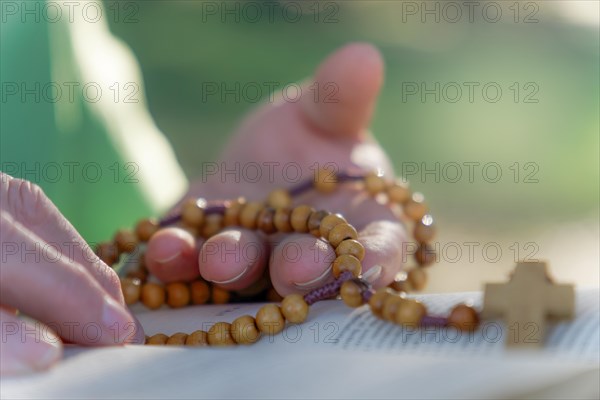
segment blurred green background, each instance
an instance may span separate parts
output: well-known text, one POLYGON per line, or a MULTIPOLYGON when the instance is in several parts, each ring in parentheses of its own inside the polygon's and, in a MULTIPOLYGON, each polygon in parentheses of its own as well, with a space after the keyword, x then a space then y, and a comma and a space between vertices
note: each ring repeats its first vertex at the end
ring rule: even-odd
MULTIPOLYGON (((257 2, 229 1, 103 1, 106 21, 112 33, 130 47, 141 68, 149 110, 157 125, 172 144, 182 168, 191 181, 201 173, 202 163, 214 161, 244 116, 259 104, 244 97, 240 101, 203 94, 207 82, 227 85, 299 82, 311 75, 319 62, 341 45, 358 40, 372 43, 380 49, 386 61, 386 79, 371 128, 401 173, 416 165, 420 171, 408 176, 414 189, 424 192, 440 226, 440 242, 498 242, 505 253, 496 268, 482 269, 483 259, 464 263, 464 274, 456 274, 457 268, 436 268, 430 290, 449 290, 446 281, 453 280, 455 290, 476 289, 482 279, 498 278, 513 262, 510 244, 516 242, 523 253, 531 242, 537 247, 534 256, 550 259, 560 277, 583 283, 599 285, 599 132, 600 50, 598 1, 510 1, 478 2, 471 17, 460 2, 351 1, 257 2), (424 83, 428 89, 440 84, 440 102, 432 96, 408 95, 405 88, 424 83), (482 88, 488 83, 503 89, 497 102, 488 101, 482 88), (485 180, 483 165, 498 165, 503 176, 493 184, 494 167, 485 180), (421 175, 424 166, 431 170, 438 162, 441 174, 438 180, 433 174, 421 175), (462 178, 453 182, 455 162, 462 166, 462 178), (467 163, 479 163, 469 183, 467 163), (476 82, 472 102, 465 82, 476 82), (456 85, 462 89, 462 96, 454 102, 456 85), (439 17, 425 11, 439 8, 439 17), (456 18, 456 4, 461 8, 461 18, 456 18), (263 15, 255 21, 257 7, 263 15)), ((86 109, 68 136, 59 129, 52 104, 2 102, 2 162, 28 160, 95 160, 101 155, 112 162, 118 158, 92 112, 86 109)), ((121 225, 130 225, 151 211, 140 194, 121 184, 88 185, 84 182, 59 186, 41 180, 43 189, 90 242, 105 239, 121 225)), ((51 79, 37 70, 50 60, 48 45, 54 35, 54 47, 68 47, 68 41, 56 40, 63 27, 47 27, 42 24, 20 24, 14 20, 2 26, 2 79, 51 79)), ((55 71, 76 73, 77 66, 66 67, 52 60, 55 71)), ((68 59, 69 53, 59 53, 58 59, 68 59)))
POLYGON ((445 251, 444 244, 457 243, 462 254, 455 263, 452 246, 432 274, 429 291, 478 290, 483 282, 502 278, 515 261, 528 257, 549 260, 556 277, 586 285, 598 285, 599 131, 599 58, 598 9, 592 2, 539 1, 535 2, 491 1, 503 14, 497 23, 490 7, 484 16, 485 1, 474 11, 472 20, 464 13, 456 24, 450 7, 444 11, 444 2, 357 1, 305 3, 305 16, 293 24, 282 14, 287 2, 280 2, 271 20, 264 11, 260 22, 251 22, 251 10, 237 22, 233 16, 219 13, 236 2, 219 2, 216 16, 199 2, 149 2, 140 2, 138 24, 111 23, 111 30, 129 45, 141 63, 151 113, 172 142, 185 171, 191 179, 201 173, 200 162, 212 160, 245 115, 257 105, 249 101, 223 101, 217 96, 203 97, 203 83, 218 82, 232 88, 236 83, 297 82, 311 75, 320 61, 338 47, 353 41, 366 41, 377 45, 386 60, 386 81, 371 128, 394 162, 398 173, 416 164, 420 170, 440 164, 440 170, 449 163, 480 162, 471 184, 464 167, 462 179, 452 183, 451 167, 436 181, 435 175, 410 175, 411 185, 425 193, 440 224, 440 251, 445 251), (454 103, 428 95, 423 102, 419 95, 403 97, 403 89, 412 82, 430 87, 456 82, 463 88, 461 99, 454 103), (493 184, 483 179, 482 166, 493 162, 500 164, 503 178, 493 184), (485 101, 481 88, 492 81, 504 90, 498 103, 485 101), (481 249, 488 243, 497 244, 503 255, 492 264, 481 249), (471 103, 464 82, 479 82, 471 103), (472 259, 467 260, 467 242, 479 242, 472 259), (436 7, 440 7, 439 21, 422 11, 436 7), (515 99, 515 81, 520 89, 515 99))
POLYGON ((265 12, 259 22, 252 22, 253 10, 240 8, 238 23, 234 15, 220 14, 226 6, 234 9, 236 2, 207 2, 218 6, 217 14, 199 2, 138 2, 137 23, 111 23, 111 30, 131 47, 142 67, 150 110, 160 128, 171 139, 183 167, 190 178, 200 174, 200 162, 215 160, 215 148, 222 148, 242 117, 256 105, 247 98, 237 102, 230 96, 223 102, 219 96, 203 96, 203 83, 217 82, 233 88, 236 83, 297 82, 311 75, 317 63, 338 47, 352 41, 369 41, 382 50, 386 63, 386 81, 371 128, 402 173, 402 163, 424 163, 431 169, 437 161, 441 167, 450 162, 497 162, 502 166, 503 178, 495 184, 484 181, 481 167, 475 169, 475 183, 468 183, 465 166, 460 182, 452 183, 453 170, 447 169, 449 179, 412 175, 413 186, 424 191, 438 214, 459 216, 467 224, 492 224, 499 229, 518 229, 520 225, 539 222, 562 221, 598 213, 599 53, 598 26, 582 25, 567 17, 559 2, 523 2, 517 6, 520 12, 515 24, 514 2, 499 2, 504 17, 494 24, 483 18, 483 7, 474 10, 474 23, 465 14, 459 23, 450 23, 454 16, 449 8, 436 24, 434 15, 409 14, 409 3, 422 7, 420 2, 383 1, 307 2, 304 17, 294 24, 287 21, 282 10, 296 10, 284 2, 275 8, 272 19, 265 12), (454 104, 428 95, 423 103, 418 93, 403 100, 403 87, 407 82, 426 83, 428 87, 456 82, 463 87, 462 98, 454 104), (487 102, 482 95, 483 84, 496 81, 504 91, 498 103, 487 102), (478 82, 473 103, 469 103, 467 88, 462 82, 478 82), (525 103, 526 96, 537 88, 536 103, 525 103), (515 184, 514 169, 508 167, 519 162, 520 175, 515 184), (529 172, 539 183, 523 182, 529 172), (520 89, 516 103, 515 96, 515 81, 520 89), (524 87, 529 82, 536 86, 524 87))

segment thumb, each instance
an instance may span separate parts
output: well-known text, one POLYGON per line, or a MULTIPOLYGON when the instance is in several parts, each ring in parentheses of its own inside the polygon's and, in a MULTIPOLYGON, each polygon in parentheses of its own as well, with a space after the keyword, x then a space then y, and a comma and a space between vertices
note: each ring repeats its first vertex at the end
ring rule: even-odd
POLYGON ((317 69, 314 79, 315 83, 303 91, 301 101, 302 110, 310 123, 325 133, 336 137, 343 136, 352 138, 359 137, 369 123, 372 116, 378 94, 382 85, 384 72, 383 60, 378 50, 373 45, 362 43, 352 43, 341 48, 328 57, 317 69))
POLYGON ((49 327, 38 322, 18 318, 13 314, 0 309, 1 331, 2 339, 0 343, 0 375, 19 375, 47 369, 62 357, 62 344, 58 336, 51 331, 49 327))

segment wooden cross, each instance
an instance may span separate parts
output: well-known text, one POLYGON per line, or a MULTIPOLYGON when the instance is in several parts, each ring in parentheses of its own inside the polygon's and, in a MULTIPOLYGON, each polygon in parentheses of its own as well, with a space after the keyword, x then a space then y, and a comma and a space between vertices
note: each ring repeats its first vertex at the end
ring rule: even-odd
POLYGON ((542 346, 545 334, 546 318, 549 317, 554 319, 567 318, 573 318, 575 309, 575 294, 573 285, 555 284, 548 274, 546 263, 542 262, 522 262, 517 264, 514 272, 509 282, 500 284, 496 283, 486 285, 484 293, 483 318, 494 318, 503 317, 506 322, 506 342, 509 347, 529 347, 536 348, 542 346))

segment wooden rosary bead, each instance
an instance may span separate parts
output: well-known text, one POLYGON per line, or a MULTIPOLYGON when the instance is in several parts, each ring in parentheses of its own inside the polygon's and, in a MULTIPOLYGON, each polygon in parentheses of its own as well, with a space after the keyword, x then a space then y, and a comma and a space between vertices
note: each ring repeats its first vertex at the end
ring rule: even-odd
POLYGON ((208 333, 202 330, 196 330, 187 336, 185 343, 186 346, 192 346, 196 347, 203 346, 207 346, 209 345, 208 340, 208 333))
POLYGON ((183 223, 188 226, 193 227, 200 227, 204 222, 204 207, 206 203, 203 199, 194 199, 192 198, 185 201, 182 206, 181 217, 183 223))
POLYGON ((236 297, 247 298, 254 297, 258 296, 266 290, 271 286, 270 278, 267 276, 269 271, 265 271, 265 273, 248 286, 243 289, 239 289, 235 291, 236 293, 236 297))
POLYGON ((135 304, 139 301, 141 294, 141 280, 134 278, 122 278, 121 281, 121 288, 124 298, 126 304, 129 305, 135 304))
POLYGON ((165 345, 167 341, 169 338, 167 335, 160 333, 154 335, 149 337, 146 341, 147 346, 148 345, 165 345))
POLYGON ((356 240, 352 239, 348 239, 343 241, 337 246, 335 250, 337 256, 346 255, 350 255, 356 257, 360 261, 364 260, 365 252, 365 248, 361 243, 356 240))
POLYGON ((362 270, 362 266, 360 261, 355 257, 351 255, 347 254, 342 255, 337 257, 332 264, 332 271, 335 278, 338 278, 342 272, 346 271, 350 271, 354 277, 360 276, 362 270))
POLYGON ((174 334, 169 337, 165 344, 168 346, 184 346, 186 342, 188 335, 188 334, 180 332, 174 334))
POLYGON ((398 292, 408 292, 412 289, 411 288, 410 284, 407 279, 408 276, 406 272, 400 272, 395 277, 393 282, 388 285, 388 287, 398 292))
POLYGON ((271 288, 267 291, 267 295, 266 297, 269 302, 275 302, 277 303, 282 301, 283 299, 281 295, 273 288, 271 288))
POLYGON ((257 218, 257 228, 267 234, 271 234, 276 232, 276 228, 274 224, 274 218, 275 210, 269 207, 265 207, 259 214, 257 218))
POLYGON ((252 230, 256 229, 257 225, 257 220, 259 213, 263 210, 264 206, 262 202, 249 202, 243 206, 240 213, 239 218, 240 225, 245 228, 252 230))
POLYGON ((212 286, 211 297, 212 303, 215 304, 224 304, 228 303, 231 296, 230 292, 225 289, 222 288, 217 286, 212 286))
POLYGON ((114 241, 116 245, 119 252, 122 253, 130 253, 134 251, 137 246, 138 242, 137 235, 132 231, 128 229, 121 229, 115 234, 114 241))
POLYGON ((138 259, 138 269, 139 269, 145 272, 148 272, 146 260, 146 252, 141 252, 138 259))
POLYGON ((427 275, 425 271, 421 268, 412 268, 408 273, 407 279, 413 289, 417 291, 424 289, 427 283, 427 275))
POLYGON ((415 223, 414 233, 414 237, 417 242, 422 243, 427 243, 431 241, 435 235, 435 227, 433 223, 433 218, 427 214, 419 221, 415 223))
POLYGON ((308 315, 309 307, 302 295, 298 294, 290 294, 285 297, 281 303, 281 311, 286 320, 292 323, 301 323, 305 321, 308 315))
POLYGON ((98 245, 95 251, 97 255, 103 262, 109 266, 113 265, 119 260, 119 255, 117 247, 114 243, 110 242, 103 242, 98 245))
POLYGON ((266 290, 264 289, 268 289, 271 284, 269 279, 265 274, 255 281, 251 285, 244 288, 245 289, 240 289, 236 290, 236 297, 240 297, 245 298, 254 297, 258 296, 266 290))
POLYGON ((340 294, 342 299, 346 305, 353 308, 358 307, 363 304, 362 291, 359 285, 355 282, 351 280, 346 280, 342 285, 340 290, 340 294))
POLYGON ((476 329, 479 324, 479 315, 475 309, 465 304, 459 304, 453 308, 448 318, 448 325, 456 328, 462 331, 472 331, 476 329))
POLYGON ((236 344, 231 334, 231 324, 224 322, 217 322, 210 328, 207 335, 208 343, 212 346, 223 346, 234 345, 236 344))
POLYGON ((231 325, 231 334, 234 340, 238 344, 250 344, 254 343, 258 340, 260 336, 260 332, 256 326, 255 320, 252 316, 248 315, 244 315, 234 320, 231 325))
POLYGON ((268 195, 267 202, 268 206, 274 209, 281 208, 288 208, 292 206, 292 198, 288 191, 284 189, 275 189, 268 195))
POLYGON ((320 235, 324 238, 328 238, 330 231, 336 226, 343 223, 346 223, 346 221, 341 215, 337 214, 330 214, 324 218, 321 222, 320 227, 320 235))
MULTIPOLYGON (((293 199, 289 190, 277 189, 269 193, 266 202, 247 202, 242 198, 217 204, 214 212, 206 214, 206 200, 189 198, 181 207, 180 221, 167 224, 179 226, 194 235, 213 236, 225 226, 239 226, 253 230, 257 229, 267 234, 278 232, 308 233, 326 239, 335 250, 337 256, 332 264, 332 273, 337 279, 344 271, 350 271, 355 278, 341 283, 339 293, 344 303, 351 307, 358 307, 365 302, 362 294, 369 294, 369 306, 374 315, 402 325, 418 325, 426 314, 426 306, 415 300, 405 299, 405 294, 384 287, 373 293, 370 284, 358 279, 362 271, 361 261, 365 258, 365 248, 358 240, 358 232, 341 215, 303 205, 292 208, 293 199), (224 209, 222 214, 215 210, 224 209)), ((198 330, 189 335, 181 332, 171 335, 157 334, 146 338, 146 344, 189 346, 248 344, 256 342, 263 332, 270 335, 282 332, 286 322, 301 323, 307 320, 309 309, 307 302, 301 294, 291 294, 282 299, 273 288, 267 288, 269 278, 264 278, 265 284, 255 291, 253 295, 266 292, 270 300, 281 300, 280 306, 268 303, 259 309, 255 317, 245 315, 235 319, 233 323, 217 322, 207 332, 198 330)), ((218 286, 212 286, 201 280, 190 283, 170 283, 165 286, 137 279, 138 273, 148 274, 141 259, 139 269, 122 280, 121 285, 125 302, 130 305, 140 300, 149 309, 159 309, 165 302, 172 308, 183 307, 189 304, 204 304, 210 300, 215 304, 227 303, 231 296, 230 292, 218 286)), ((420 266, 431 265, 436 255, 429 243, 435 235, 435 227, 420 193, 411 194, 406 183, 400 180, 390 183, 374 172, 364 177, 364 188, 374 197, 384 193, 391 204, 402 205, 407 218, 415 221, 413 233, 419 245, 415 257, 420 266)), ((97 255, 110 266, 118 261, 120 253, 134 252, 139 242, 147 242, 162 226, 156 219, 143 219, 138 222, 134 231, 119 230, 112 241, 98 246, 97 255)), ((479 321, 477 312, 469 306, 459 305, 454 308, 447 319, 448 323, 462 330, 474 329, 479 321)), ((403 289, 409 286, 418 290, 423 288, 427 280, 425 270, 413 267, 404 278, 395 280, 391 286, 403 289)), ((331 193, 338 185, 338 177, 326 169, 319 169, 315 175, 314 188, 321 193, 331 193)), ((326 286, 310 294, 311 302, 332 296, 337 286, 326 286)), ((308 189, 305 183, 293 191, 308 189)), ((236 293, 236 297, 242 298, 248 294, 236 293)), ((349 181, 356 180, 349 174, 349 181)))
POLYGON ((204 304, 209 301, 211 295, 210 287, 206 282, 198 280, 193 282, 190 284, 191 300, 192 304, 198 305, 200 304, 204 304))
POLYGON ((294 208, 291 213, 290 218, 290 222, 292 227, 295 232, 304 233, 308 232, 308 219, 310 215, 314 210, 313 208, 307 205, 301 205, 294 208))
POLYGON ((407 293, 412 291, 412 287, 411 287, 409 282, 405 279, 404 280, 392 282, 388 287, 389 287, 393 290, 399 292, 403 292, 407 293))
POLYGON ((394 293, 392 289, 386 287, 382 287, 377 290, 371 297, 369 300, 369 305, 372 312, 376 317, 382 318, 382 314, 384 305, 387 298, 393 295, 394 293))
POLYGON ((160 229, 159 223, 156 219, 152 218, 146 218, 148 219, 143 219, 138 222, 135 228, 135 233, 139 241, 144 242, 149 241, 152 236, 160 229))
POLYGON ((152 309, 157 309, 161 307, 165 302, 165 298, 166 296, 164 288, 159 284, 148 282, 150 283, 146 283, 142 286, 141 297, 141 301, 147 308, 152 309))
POLYGON ((386 191, 389 201, 393 203, 401 205, 407 202, 411 197, 411 192, 407 185, 399 181, 398 181, 388 187, 386 191))
POLYGON ((208 238, 213 236, 217 234, 223 227, 223 216, 219 214, 210 214, 205 217, 205 221, 201 231, 203 237, 208 238))
POLYGON ((327 216, 331 214, 327 211, 323 210, 319 210, 311 213, 308 219, 307 226, 309 233, 317 237, 320 237, 320 227, 321 221, 327 216))
POLYGON ((200 236, 201 230, 204 227, 194 227, 186 225, 182 223, 176 227, 183 230, 187 232, 194 238, 196 238, 200 236))
POLYGON ((418 325, 423 317, 426 313, 426 309, 424 305, 416 300, 408 299, 403 299, 403 301, 399 304, 395 314, 395 322, 401 325, 409 326, 413 326, 418 325))
POLYGON ((126 277, 132 279, 138 279, 141 283, 145 283, 147 279, 148 275, 148 271, 144 268, 137 268, 135 269, 127 272, 126 277))
POLYGON ((166 285, 166 292, 167 304, 172 308, 179 308, 187 306, 190 302, 191 297, 190 290, 186 284, 179 282, 174 282, 166 285))
POLYGON ((434 247, 428 244, 421 244, 415 253, 415 258, 420 267, 426 267, 432 265, 436 260, 436 253, 434 247))
POLYGON ((336 189, 337 185, 337 179, 335 171, 331 171, 325 168, 320 168, 315 172, 314 185, 315 189, 321 193, 328 194, 332 192, 336 189))
POLYGON ((273 304, 268 304, 261 307, 257 313, 256 318, 256 325, 260 331, 266 334, 272 335, 276 334, 280 332, 284 329, 285 321, 280 309, 277 305, 273 304))
POLYGON ((364 182, 365 184, 365 188, 370 195, 376 195, 382 192, 386 189, 386 183, 383 177, 379 176, 375 173, 371 172, 365 176, 364 182))
POLYGON ((400 305, 405 299, 401 295, 393 293, 385 298, 381 314, 382 318, 388 321, 395 322, 395 317, 398 309, 400 305))
POLYGON ((427 212, 427 207, 424 202, 424 198, 422 194, 418 193, 414 193, 412 197, 404 206, 404 212, 408 218, 414 221, 420 221, 427 212))
POLYGON ((277 208, 275 212, 274 219, 274 225, 278 232, 286 233, 292 231, 293 229, 291 225, 290 217, 292 209, 288 208, 277 208))
POLYGON ((358 237, 358 233, 354 227, 347 223, 342 223, 337 225, 330 230, 327 238, 330 244, 335 248, 343 241, 348 239, 352 239, 356 240, 358 237))
POLYGON ((262 275, 261 277, 254 281, 251 285, 246 287, 243 289, 239 289, 235 291, 237 296, 246 298, 247 297, 254 297, 258 296, 271 286, 271 282, 266 275, 262 275))
POLYGON ((246 203, 245 198, 241 197, 233 201, 227 203, 223 218, 223 226, 240 226, 239 217, 242 209, 246 203))

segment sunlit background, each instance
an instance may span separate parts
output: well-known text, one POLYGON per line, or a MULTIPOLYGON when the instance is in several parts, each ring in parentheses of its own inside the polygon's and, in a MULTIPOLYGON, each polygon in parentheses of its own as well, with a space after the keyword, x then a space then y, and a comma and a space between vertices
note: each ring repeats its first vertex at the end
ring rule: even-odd
MULTIPOLYGON (((283 85, 304 80, 321 60, 338 47, 355 40, 376 44, 386 60, 386 81, 371 128, 396 165, 427 198, 440 226, 439 246, 443 254, 440 265, 432 269, 430 291, 478 290, 482 281, 502 279, 517 258, 547 259, 558 279, 596 286, 599 282, 599 16, 598 1, 510 1, 480 2, 471 12, 459 2, 350 1, 260 2, 239 2, 159 1, 104 1, 104 16, 98 24, 32 22, 3 8, 2 42, 2 82, 91 80, 121 81, 119 99, 133 92, 122 84, 138 77, 123 47, 116 55, 105 49, 103 26, 128 46, 139 63, 143 88, 136 96, 144 100, 156 125, 173 146, 178 161, 190 181, 201 173, 202 162, 214 161, 243 116, 257 105, 254 96, 237 100, 205 95, 207 81, 230 86, 277 81, 283 85), (422 85, 430 89, 439 83, 438 95, 421 93, 422 85), (439 162, 439 174, 421 175, 424 167, 433 170, 439 162), (456 165, 462 166, 462 177, 456 178, 456 165), (469 163, 473 166, 473 181, 469 182, 469 163), (235 11, 222 15, 224 6, 235 11), (255 8, 264 12, 256 19, 255 8), (469 83, 474 87, 470 100, 469 83)), ((121 225, 127 225, 175 200, 166 192, 172 183, 165 175, 176 167, 172 159, 163 160, 153 141, 144 139, 146 131, 131 121, 145 117, 140 109, 122 101, 76 102, 22 101, 20 95, 2 97, 2 169, 19 177, 27 174, 19 162, 101 162, 104 178, 94 184, 81 179, 70 182, 63 178, 57 183, 31 173, 26 178, 36 180, 90 242, 104 240, 121 225), (124 183, 125 162, 145 157, 136 183, 124 183), (116 184, 109 166, 118 162, 120 174, 116 184), (116 136, 109 130, 127 131, 116 136)), ((160 133, 143 124, 153 138, 160 133)), ((105 89, 105 98, 116 92, 105 89)))

